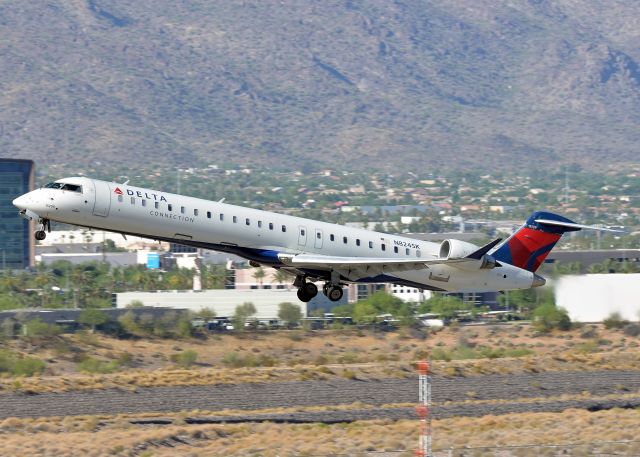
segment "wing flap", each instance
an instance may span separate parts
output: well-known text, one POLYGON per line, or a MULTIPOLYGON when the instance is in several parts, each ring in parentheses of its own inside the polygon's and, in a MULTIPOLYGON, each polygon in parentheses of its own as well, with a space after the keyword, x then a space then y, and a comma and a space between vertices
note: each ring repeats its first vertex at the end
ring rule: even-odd
POLYGON ((374 273, 426 269, 431 265, 446 264, 457 264, 469 262, 478 262, 478 260, 469 258, 448 260, 439 258, 433 259, 409 259, 387 258, 348 257, 338 256, 330 256, 310 254, 300 254, 296 255, 288 254, 278 254, 279 259, 286 265, 298 268, 310 268, 324 270, 357 270, 368 273, 374 273))

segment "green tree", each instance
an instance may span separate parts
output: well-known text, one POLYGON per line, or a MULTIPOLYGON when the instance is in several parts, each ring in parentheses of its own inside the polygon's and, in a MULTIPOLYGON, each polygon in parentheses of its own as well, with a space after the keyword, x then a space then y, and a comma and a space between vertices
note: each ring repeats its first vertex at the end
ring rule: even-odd
POLYGON ((536 330, 546 333, 553 329, 568 330, 571 328, 571 321, 566 310, 559 308, 554 303, 545 303, 536 308, 533 313, 533 325, 536 330))
POLYGON ((366 300, 355 303, 353 310, 353 318, 355 323, 362 324, 370 324, 376 322, 376 317, 379 313, 379 310, 370 302, 366 300))
POLYGON ((253 303, 249 302, 246 302, 241 305, 236 306, 235 312, 232 319, 235 330, 239 331, 243 331, 245 327, 245 323, 248 317, 254 315, 257 311, 253 303))
POLYGON ((260 267, 259 267, 254 270, 252 275, 254 279, 258 282, 258 287, 262 289, 263 283, 263 281, 266 274, 264 268, 260 267))
POLYGON ((195 313, 194 315, 202 319, 206 322, 216 317, 216 312, 211 308, 206 307, 195 313))
POLYGON ((108 320, 108 316, 102 311, 94 308, 85 309, 79 314, 78 322, 84 325, 87 325, 91 327, 91 332, 94 333, 97 326, 105 324, 108 320))
POLYGON ((141 329, 136 319, 135 315, 132 311, 128 311, 122 315, 118 319, 118 321, 122 327, 125 332, 131 335, 138 335, 141 333, 141 329))
POLYGON ((420 312, 430 312, 438 314, 444 319, 454 319, 459 311, 468 311, 471 307, 455 296, 434 294, 431 298, 424 303, 420 308, 420 312))
POLYGON ((288 327, 292 327, 299 324, 302 318, 302 312, 300 306, 298 305, 287 302, 284 302, 279 304, 278 316, 281 320, 286 322, 288 327))

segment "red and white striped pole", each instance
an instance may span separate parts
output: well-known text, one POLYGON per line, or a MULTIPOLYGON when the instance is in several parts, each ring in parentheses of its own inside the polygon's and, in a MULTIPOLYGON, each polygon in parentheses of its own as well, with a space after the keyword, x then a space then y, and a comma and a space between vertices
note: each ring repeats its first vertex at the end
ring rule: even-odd
POLYGON ((419 405, 415 408, 420 420, 420 426, 419 447, 416 453, 416 457, 432 457, 432 438, 431 415, 431 378, 429 368, 429 361, 419 361, 417 364, 417 369, 419 376, 419 405))

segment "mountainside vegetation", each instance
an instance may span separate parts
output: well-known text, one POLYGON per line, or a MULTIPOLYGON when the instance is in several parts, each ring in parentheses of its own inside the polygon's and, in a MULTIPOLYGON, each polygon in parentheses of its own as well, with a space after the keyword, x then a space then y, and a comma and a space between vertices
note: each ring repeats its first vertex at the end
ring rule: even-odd
POLYGON ((37 2, 0 0, 0 156, 37 159, 41 164, 115 164, 173 166, 255 163, 285 169, 289 167, 407 170, 429 167, 436 169, 542 169, 572 162, 593 170, 605 164, 620 168, 637 160, 640 137, 640 43, 637 25, 640 3, 623 1, 465 0, 446 2, 284 0, 280 2, 249 0, 243 2, 86 0, 37 2))

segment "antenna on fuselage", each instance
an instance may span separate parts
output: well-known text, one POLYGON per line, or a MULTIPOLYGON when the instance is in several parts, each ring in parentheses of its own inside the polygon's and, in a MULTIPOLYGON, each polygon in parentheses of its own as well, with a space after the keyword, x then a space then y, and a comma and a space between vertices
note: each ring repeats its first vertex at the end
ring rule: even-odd
POLYGON ((125 181, 122 185, 127 185, 128 184, 130 180, 129 179, 125 181))

